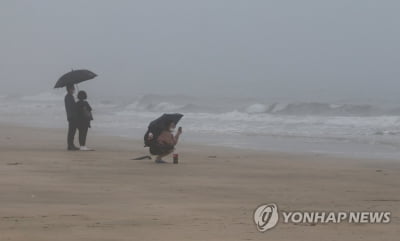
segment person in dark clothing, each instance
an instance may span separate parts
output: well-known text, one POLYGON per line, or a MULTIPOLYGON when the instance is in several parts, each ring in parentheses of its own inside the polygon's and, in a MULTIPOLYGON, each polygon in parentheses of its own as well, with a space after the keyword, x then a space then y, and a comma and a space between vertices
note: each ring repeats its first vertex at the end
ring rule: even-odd
POLYGON ((67 91, 67 95, 66 95, 64 100, 65 102, 65 107, 67 115, 68 125, 68 136, 67 141, 68 145, 67 149, 71 151, 80 150, 74 144, 74 140, 77 127, 77 108, 75 100, 73 95, 75 90, 75 89, 74 85, 67 85, 66 87, 67 91))
MULTIPOLYGON (((177 133, 173 135, 176 125, 174 122, 170 121, 166 123, 165 122, 165 126, 158 137, 156 138, 154 143, 150 147, 150 153, 153 155, 157 155, 156 159, 155 160, 156 163, 167 163, 161 159, 175 151, 174 150, 179 140, 179 138, 182 133, 182 127, 179 127, 177 133)), ((147 137, 151 139, 154 138, 153 134, 152 134, 147 137)))
POLYGON ((88 102, 86 101, 87 97, 87 95, 85 91, 79 91, 78 94, 77 111, 78 115, 77 122, 77 127, 79 131, 79 136, 80 150, 83 151, 88 151, 93 150, 87 147, 86 146, 86 139, 88 131, 88 128, 90 128, 90 123, 93 119, 92 114, 92 109, 88 102))

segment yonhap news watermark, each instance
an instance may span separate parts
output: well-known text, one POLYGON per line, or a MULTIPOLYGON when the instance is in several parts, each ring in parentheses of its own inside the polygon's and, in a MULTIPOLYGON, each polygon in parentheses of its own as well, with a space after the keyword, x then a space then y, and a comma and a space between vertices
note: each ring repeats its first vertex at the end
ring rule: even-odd
POLYGON ((386 224, 391 222, 391 212, 387 211, 315 211, 279 211, 277 204, 273 203, 264 204, 257 207, 254 212, 254 222, 259 232, 264 232, 273 228, 278 225, 279 220, 284 224, 308 224, 312 225, 319 224, 326 224, 330 223, 334 224, 345 223, 372 224, 386 224))

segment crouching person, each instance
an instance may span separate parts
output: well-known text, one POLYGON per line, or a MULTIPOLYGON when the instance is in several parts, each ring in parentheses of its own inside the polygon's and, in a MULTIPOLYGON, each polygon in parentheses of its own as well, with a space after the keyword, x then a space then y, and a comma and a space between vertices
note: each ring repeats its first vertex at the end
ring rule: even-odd
MULTIPOLYGON (((173 152, 178 142, 179 138, 182 133, 182 127, 179 127, 177 132, 175 135, 173 134, 177 124, 172 121, 166 123, 165 127, 157 138, 158 139, 154 140, 152 145, 150 145, 150 153, 153 155, 157 155, 156 159, 155 160, 156 163, 167 163, 162 159, 173 152)), ((149 139, 153 138, 155 138, 151 135, 148 136, 149 139)))

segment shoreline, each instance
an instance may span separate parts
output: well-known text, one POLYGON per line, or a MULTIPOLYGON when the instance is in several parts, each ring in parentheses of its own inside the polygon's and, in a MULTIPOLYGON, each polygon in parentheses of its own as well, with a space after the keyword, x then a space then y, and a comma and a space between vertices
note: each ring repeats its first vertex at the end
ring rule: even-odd
MULTIPOLYGON (((204 135, 203 133, 201 138, 191 138, 194 136, 185 137, 185 131, 178 146, 190 146, 216 148, 229 149, 236 151, 246 151, 263 154, 273 153, 274 154, 297 155, 306 156, 323 156, 333 158, 340 160, 344 159, 363 160, 373 161, 378 159, 382 161, 391 162, 395 162, 399 160, 397 153, 392 155, 377 153, 373 150, 365 149, 369 146, 365 146, 353 149, 356 145, 353 143, 341 143, 339 144, 347 151, 337 152, 338 146, 328 150, 319 150, 314 148, 313 151, 309 150, 304 150, 304 140, 310 139, 315 141, 314 138, 296 137, 288 137, 272 136, 268 138, 268 142, 262 145, 269 145, 274 147, 272 148, 266 149, 260 146, 252 147, 245 145, 240 146, 238 143, 215 143, 221 140, 217 137, 221 135, 204 135), (289 146, 293 150, 289 150, 286 148, 280 148, 283 146, 289 146)), ((129 135, 124 135, 112 134, 110 130, 100 130, 94 126, 95 127, 89 129, 89 139, 92 134, 92 136, 102 138, 118 138, 131 141, 140 147, 143 147, 143 142, 142 137, 135 138, 129 135)), ((44 127, 20 123, 0 122, 0 126, 8 126, 18 128, 18 127, 48 130, 53 130, 57 132, 67 131, 67 122, 64 128, 62 127, 44 127)), ((334 144, 331 141, 326 143, 322 142, 322 146, 326 148, 334 144)), ((242 137, 241 141, 247 141, 246 137, 242 137)))

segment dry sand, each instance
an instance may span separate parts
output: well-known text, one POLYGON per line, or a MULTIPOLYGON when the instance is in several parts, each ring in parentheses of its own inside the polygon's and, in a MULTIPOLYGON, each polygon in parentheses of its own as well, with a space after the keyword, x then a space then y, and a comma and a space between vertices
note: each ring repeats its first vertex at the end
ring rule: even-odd
POLYGON ((141 142, 121 138, 93 136, 93 129, 89 137, 90 146, 98 149, 93 152, 67 152, 65 148, 66 130, 19 127, 2 124, 0 130, 0 240, 76 241, 129 240, 350 240, 400 240, 400 161, 362 160, 329 157, 322 155, 299 155, 279 153, 269 153, 223 148, 188 145, 180 146, 180 164, 156 164, 149 160, 134 161, 129 159, 146 153, 141 142), (299 225, 279 223, 277 227, 264 233, 258 233, 252 219, 253 211, 258 205, 275 201, 281 210, 356 210, 388 210, 392 212, 391 224, 333 224, 299 225))

